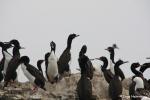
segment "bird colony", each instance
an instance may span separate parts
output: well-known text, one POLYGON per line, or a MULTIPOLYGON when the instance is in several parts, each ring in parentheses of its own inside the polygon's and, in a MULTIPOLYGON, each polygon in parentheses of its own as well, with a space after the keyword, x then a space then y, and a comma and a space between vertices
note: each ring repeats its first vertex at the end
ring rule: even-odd
MULTIPOLYGON (((12 84, 18 82, 17 77, 20 74, 16 71, 20 66, 21 68, 23 73, 29 81, 33 88, 29 90, 31 94, 37 93, 38 89, 42 89, 44 91, 48 91, 45 83, 49 83, 51 87, 51 85, 57 85, 62 80, 67 77, 69 81, 72 75, 71 70, 69 63, 71 59, 71 49, 75 49, 72 46, 72 41, 80 35, 74 34, 70 34, 68 37, 67 42, 67 46, 59 58, 60 59, 57 58, 55 50, 56 50, 56 45, 54 41, 50 41, 50 51, 46 52, 43 59, 39 59, 37 62, 37 66, 36 67, 34 66, 30 63, 30 59, 28 55, 22 56, 21 55, 19 50, 24 49, 18 40, 14 39, 11 40, 6 42, 7 41, 0 42, 0 46, 2 51, 2 58, 0 62, 0 80, 2 84, 1 85, 1 90, 5 90, 8 87, 12 87, 12 84), (42 63, 45 63, 45 70, 44 72, 41 66, 42 63), (8 52, 8 48, 13 48, 12 53, 8 52)), ((95 84, 92 84, 92 80, 96 69, 94 68, 92 64, 92 60, 97 60, 103 63, 102 64, 99 68, 102 72, 102 76, 104 77, 104 80, 108 85, 106 94, 108 94, 110 100, 124 100, 122 95, 123 91, 123 85, 122 81, 126 79, 124 74, 120 67, 124 64, 124 65, 130 61, 125 61, 121 59, 115 60, 117 61, 114 60, 115 56, 115 50, 120 48, 115 44, 105 49, 110 55, 110 57, 108 58, 102 55, 101 57, 96 57, 91 59, 86 55, 87 49, 87 47, 84 43, 79 53, 78 60, 79 65, 80 77, 75 87, 76 87, 76 100, 99 100, 93 95, 92 88, 95 84)), ((131 82, 128 87, 129 95, 130 100, 150 100, 149 96, 150 88, 150 80, 145 78, 143 75, 146 69, 150 68, 150 63, 146 62, 143 64, 138 63, 140 62, 133 62, 130 66, 130 68, 134 75, 132 76, 131 81, 131 82)), ((150 59, 149 57, 145 59, 150 59)), ((63 99, 66 100, 70 100, 68 99, 63 99)), ((99 88, 103 88, 101 87, 99 86, 99 88)), ((97 82, 99 82, 98 79, 97 82)))

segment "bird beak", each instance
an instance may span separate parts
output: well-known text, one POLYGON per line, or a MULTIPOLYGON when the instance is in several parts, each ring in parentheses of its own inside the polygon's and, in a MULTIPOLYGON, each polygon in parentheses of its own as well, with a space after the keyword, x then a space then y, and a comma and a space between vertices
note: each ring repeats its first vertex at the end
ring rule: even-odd
POLYGON ((14 47, 15 46, 11 45, 10 48, 14 47))
POLYGON ((20 49, 25 49, 25 47, 20 47, 20 49))
POLYGON ((108 48, 104 49, 108 51, 109 49, 108 48))
POLYGON ((88 59, 92 61, 96 59, 88 59))
POLYGON ((2 43, 8 44, 11 42, 4 42, 2 43))
POLYGON ((117 46, 116 49, 119 49, 117 46))
POLYGON ((96 58, 94 59, 100 60, 100 58, 96 58))
POLYGON ((80 36, 81 35, 76 35, 76 37, 80 36))
POLYGON ((143 66, 139 64, 139 66, 137 67, 143 66))
POLYGON ((41 60, 41 65, 44 61, 46 60, 41 60))
POLYGON ((125 61, 124 63, 129 63, 129 61, 125 61))
POLYGON ((42 64, 44 61, 46 60, 42 60, 42 64))

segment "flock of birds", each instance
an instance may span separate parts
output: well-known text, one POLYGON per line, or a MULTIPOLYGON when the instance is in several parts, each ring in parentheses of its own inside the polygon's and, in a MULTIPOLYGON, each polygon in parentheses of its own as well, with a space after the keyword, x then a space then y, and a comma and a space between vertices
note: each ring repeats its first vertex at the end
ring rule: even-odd
MULTIPOLYGON (((4 81, 3 89, 8 86, 8 83, 14 82, 17 78, 17 72, 16 70, 20 64, 24 74, 28 79, 34 86, 33 92, 34 90, 35 92, 40 88, 46 91, 45 84, 46 80, 52 84, 59 82, 63 77, 70 76, 71 74, 69 63, 71 59, 71 54, 70 52, 71 48, 72 40, 79 36, 80 35, 74 34, 70 34, 68 37, 66 50, 65 49, 58 60, 55 54, 56 45, 54 41, 50 42, 51 51, 46 53, 45 55, 45 59, 43 60, 38 60, 37 63, 37 68, 30 64, 30 60, 28 56, 21 56, 19 50, 24 48, 20 46, 20 44, 18 40, 14 39, 8 42, 0 42, 0 46, 2 49, 2 54, 3 56, 1 61, 0 62, 0 82, 4 81), (45 62, 46 71, 44 72, 41 67, 41 63, 45 62), (13 48, 12 54, 8 52, 8 48, 13 48), (44 73, 47 74, 45 78, 44 73)), ((111 99, 114 100, 122 100, 121 96, 123 91, 122 82, 125 78, 125 76, 123 72, 120 68, 120 66, 126 63, 128 63, 128 61, 124 61, 120 59, 118 61, 114 61, 115 53, 115 49, 119 49, 116 44, 112 44, 114 45, 106 49, 110 54, 110 59, 108 59, 104 56, 97 58, 93 59, 89 59, 87 55, 86 56, 87 46, 83 45, 79 53, 79 57, 78 60, 80 68, 81 74, 81 76, 77 84, 77 92, 79 99, 80 100, 92 100, 96 99, 92 97, 92 85, 91 81, 93 77, 93 74, 95 70, 93 66, 91 61, 94 60, 99 60, 103 62, 104 63, 100 67, 103 73, 103 75, 107 83, 109 84, 108 89, 108 93, 111 99), (110 68, 108 62, 109 64, 109 60, 110 60, 111 64, 110 68)), ((129 87, 129 91, 130 99, 133 100, 148 100, 150 99, 147 95, 150 91, 150 80, 147 80, 143 75, 144 71, 148 68, 150 68, 150 63, 138 64, 140 63, 136 62, 131 64, 131 71, 135 74, 132 78, 132 82, 129 87), (139 68, 140 67, 139 71, 137 68, 139 68)))

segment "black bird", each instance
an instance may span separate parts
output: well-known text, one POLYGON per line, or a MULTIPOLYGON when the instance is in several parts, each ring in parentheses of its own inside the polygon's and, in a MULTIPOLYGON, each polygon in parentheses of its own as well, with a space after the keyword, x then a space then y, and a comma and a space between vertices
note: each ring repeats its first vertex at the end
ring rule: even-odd
MULTIPOLYGON (((144 73, 146 69, 150 68, 150 63, 145 63, 142 65, 141 66, 139 71, 143 74, 144 73)), ((150 84, 148 79, 147 81, 147 79, 143 77, 144 84, 144 88, 148 89, 149 91, 150 89, 150 84)))
MULTIPOLYGON (((110 65, 111 63, 110 68, 110 69, 113 74, 115 74, 114 69, 115 62, 114 59, 115 54, 114 50, 117 49, 119 49, 116 44, 112 44, 114 45, 111 47, 106 48, 108 49, 104 49, 107 50, 110 54, 110 62, 111 60, 110 65)), ((120 72, 120 76, 122 80, 126 77, 124 75, 122 71, 123 70, 118 71, 120 72)))
POLYGON ((142 78, 138 76, 136 76, 132 78, 132 82, 129 88, 130 99, 133 100, 149 100, 150 98, 148 97, 150 93, 148 89, 147 91, 144 87, 144 82, 142 78))
POLYGON ((78 58, 79 65, 81 69, 81 77, 77 84, 77 93, 79 97, 79 100, 97 100, 95 99, 91 99, 93 98, 92 95, 92 85, 90 79, 94 78, 93 77, 93 67, 92 67, 89 59, 85 54, 87 50, 87 48, 85 44, 81 49, 80 53, 79 54, 79 60, 78 58))
POLYGON ((0 83, 2 81, 4 77, 2 72, 4 69, 4 65, 5 67, 9 65, 5 63, 7 63, 7 61, 5 53, 7 53, 11 56, 8 52, 7 49, 11 48, 13 46, 11 44, 7 44, 2 42, 0 42, 0 46, 2 49, 2 54, 3 56, 0 62, 0 83))
POLYGON ((43 77, 44 77, 43 71, 41 65, 44 61, 45 60, 38 60, 37 62, 37 66, 40 72, 42 73, 43 77))
POLYGON ((132 82, 129 87, 129 91, 130 99, 133 100, 149 100, 150 98, 147 97, 150 93, 149 94, 150 86, 149 81, 145 78, 143 76, 144 71, 148 68, 149 68, 149 63, 145 63, 142 65, 141 65, 138 63, 133 63, 131 66, 131 71, 135 74, 132 78, 132 82), (141 66, 139 71, 135 69, 139 67, 139 66, 141 66))
POLYGON ((141 66, 137 61, 136 63, 132 63, 131 66, 131 70, 134 75, 132 78, 132 83, 129 85, 129 91, 130 99, 132 100, 136 100, 138 99, 134 98, 135 94, 135 90, 136 82, 134 81, 133 80, 135 77, 141 77, 143 80, 143 74, 139 71, 135 69, 141 66))
POLYGON ((35 87, 33 90, 34 90, 38 89, 36 88, 39 87, 44 90, 46 90, 44 86, 45 86, 45 79, 41 72, 36 68, 32 65, 28 63, 30 63, 30 60, 28 56, 22 56, 19 61, 19 64, 21 64, 21 67, 25 75, 32 84, 36 86, 35 87))
POLYGON ((137 68, 141 65, 137 62, 136 63, 132 63, 131 66, 131 70, 134 75, 132 78, 132 83, 129 85, 129 91, 130 99, 131 99, 135 100, 130 96, 134 95, 135 87, 136 84, 133 80, 135 77, 141 77, 142 76, 143 78, 143 74, 137 70, 135 69, 137 68))
POLYGON ((115 75, 114 75, 112 80, 110 81, 109 86, 109 95, 112 100, 121 100, 123 99, 119 96, 122 94, 123 87, 122 89, 122 83, 120 79, 119 78, 120 74, 122 74, 120 71, 122 70, 118 67, 121 65, 125 63, 128 63, 121 60, 118 60, 115 64, 114 69, 115 71, 115 75))
POLYGON ((66 72, 70 74, 69 71, 70 73, 69 62, 71 59, 71 53, 70 53, 72 41, 73 39, 79 36, 79 35, 74 34, 70 34, 67 41, 67 47, 66 48, 61 55, 58 61, 58 70, 60 75, 63 75, 65 71, 66 72))
POLYGON ((102 61, 103 61, 103 66, 102 64, 101 69, 104 75, 104 77, 107 82, 107 83, 111 83, 110 82, 114 75, 113 74, 110 70, 111 69, 107 69, 108 63, 108 61, 106 57, 103 56, 99 58, 95 58, 102 61))
POLYGON ((145 58, 148 59, 150 59, 150 57, 145 58))
POLYGON ((141 66, 137 61, 136 63, 132 63, 131 66, 131 70, 134 74, 134 75, 139 77, 143 77, 143 76, 142 72, 141 72, 135 69, 141 66))
POLYGON ((106 49, 105 50, 109 51, 110 55, 110 60, 111 60, 113 64, 115 64, 114 57, 115 54, 114 49, 119 49, 117 45, 115 44, 114 43, 112 47, 109 47, 106 49))
POLYGON ((143 73, 144 73, 146 69, 150 68, 150 63, 144 63, 140 68, 140 70, 139 71, 143 73))
MULTIPOLYGON (((114 62, 115 51, 113 50, 118 49, 119 49, 116 44, 111 45, 113 46, 106 48, 108 49, 104 49, 107 50, 110 54, 110 69, 113 74, 115 74, 114 69, 115 60, 114 62)), ((121 73, 123 73, 122 70, 121 73)), ((123 78, 123 77, 122 76, 122 78, 123 78)))
POLYGON ((9 63, 7 68, 5 77, 4 82, 4 87, 3 88, 7 86, 8 82, 10 82, 12 79, 14 81, 15 80, 17 76, 17 72, 16 71, 19 65, 20 54, 19 50, 22 49, 23 49, 20 45, 19 41, 14 39, 9 42, 9 43, 14 45, 13 52, 13 56, 9 63))
POLYGON ((81 71, 81 76, 83 72, 84 75, 86 72, 87 78, 88 76, 91 80, 93 77, 93 73, 94 69, 92 64, 89 58, 87 58, 89 57, 85 55, 85 54, 87 50, 87 46, 85 45, 83 45, 79 54, 79 59, 78 60, 81 71))

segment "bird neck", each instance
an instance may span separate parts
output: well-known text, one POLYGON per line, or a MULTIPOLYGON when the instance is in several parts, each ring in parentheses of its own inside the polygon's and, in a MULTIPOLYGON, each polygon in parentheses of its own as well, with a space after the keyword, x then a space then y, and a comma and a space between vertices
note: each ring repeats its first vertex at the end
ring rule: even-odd
POLYGON ((51 49, 51 52, 54 52, 55 55, 55 49, 51 49))
POLYGON ((111 53, 110 51, 110 58, 115 65, 114 56, 115 54, 114 49, 111 53))
POLYGON ((119 72, 122 70, 118 67, 122 64, 120 64, 116 63, 114 67, 115 75, 119 76, 119 72))
POLYGON ((139 70, 138 72, 134 66, 131 66, 131 71, 137 76, 141 76, 143 74, 139 72, 139 70))
POLYGON ((85 54, 84 53, 80 51, 79 53, 79 57, 81 57, 85 54))
POLYGON ((13 52, 13 56, 19 56, 20 58, 20 53, 18 48, 16 47, 14 47, 13 52))
POLYGON ((106 61, 103 61, 103 64, 101 69, 102 71, 106 70, 106 69, 108 65, 108 60, 104 60, 106 61))
POLYGON ((41 71, 43 73, 41 66, 41 64, 37 64, 37 66, 40 72, 41 71))
POLYGON ((149 68, 150 68, 150 66, 143 66, 140 68, 140 72, 144 73, 145 70, 149 68))
POLYGON ((2 48, 2 54, 4 58, 5 56, 3 49, 2 48))
POLYGON ((70 49, 71 49, 72 39, 68 38, 67 44, 67 48, 70 49))

